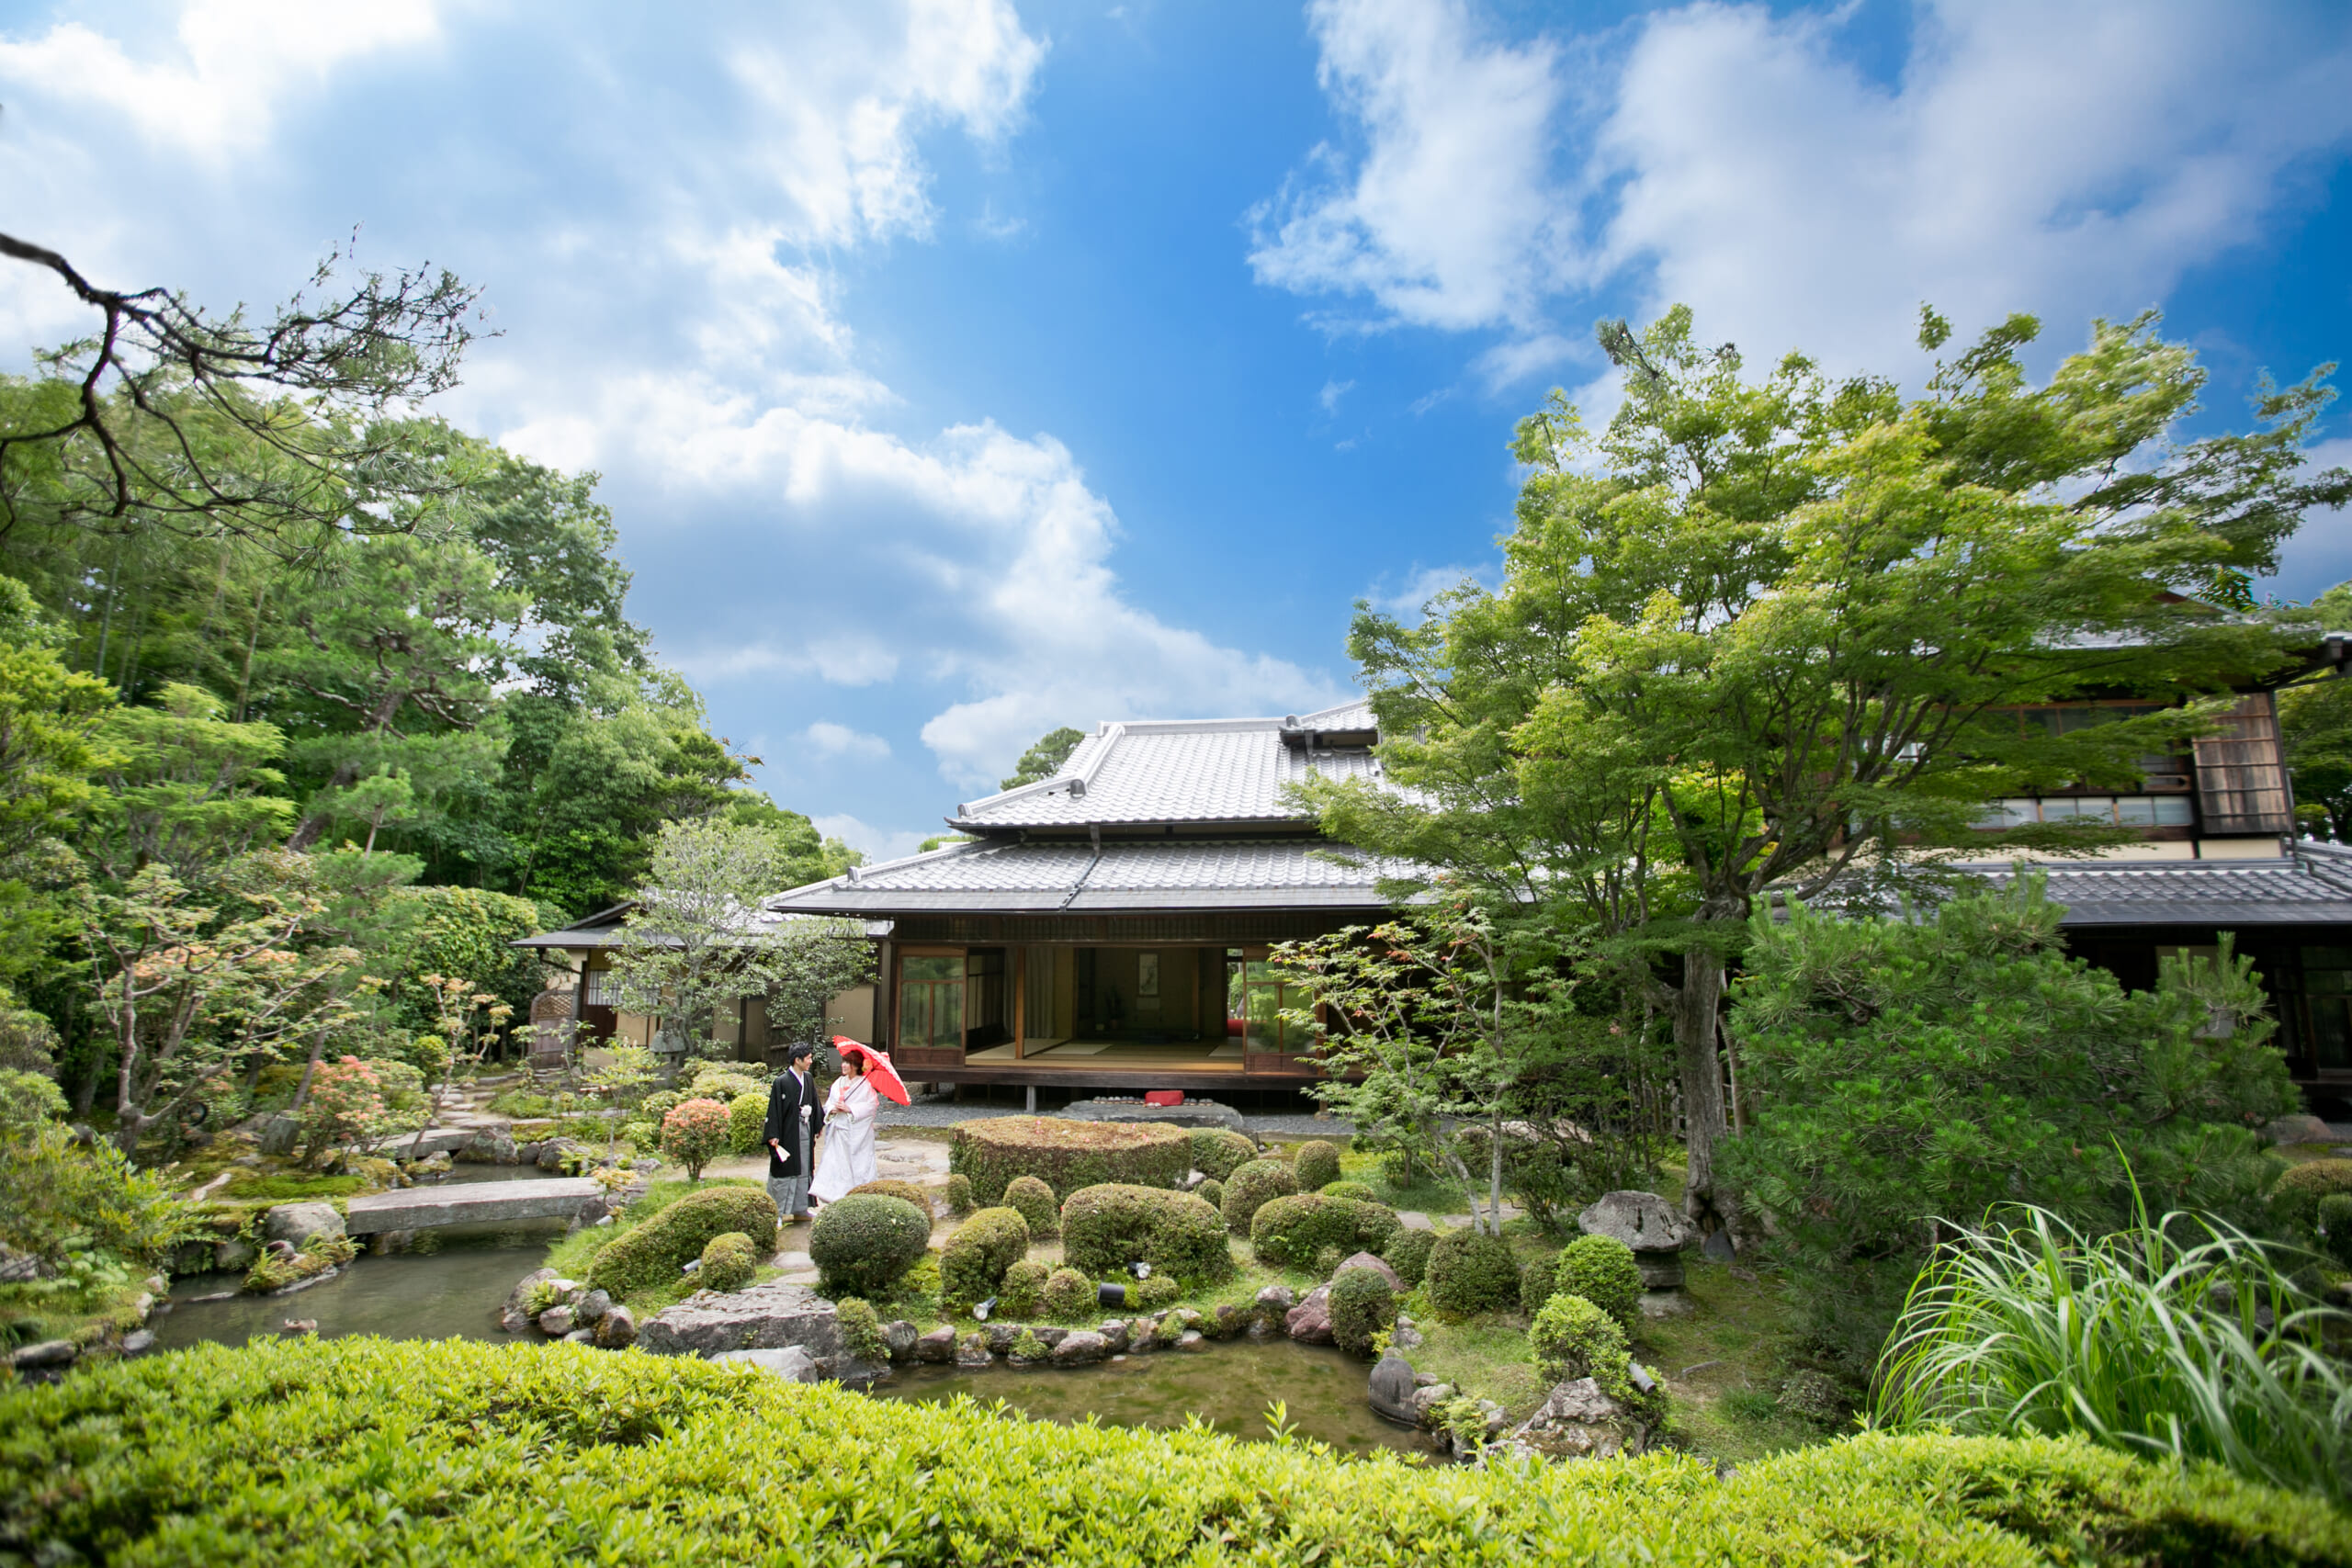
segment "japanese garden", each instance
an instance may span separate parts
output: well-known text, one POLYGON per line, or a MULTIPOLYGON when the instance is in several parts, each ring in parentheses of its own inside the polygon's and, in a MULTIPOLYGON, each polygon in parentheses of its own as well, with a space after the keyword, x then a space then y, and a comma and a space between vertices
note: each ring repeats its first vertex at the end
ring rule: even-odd
POLYGON ((449 271, 373 271, 342 249, 282 308, 224 310, 0 233, 0 265, 70 299, 83 328, 0 386, 0 1563, 2352 1563, 2352 582, 2297 603, 2258 590, 2303 528, 2341 523, 2352 474, 2316 457, 2335 367, 2265 388, 2230 429, 2195 423, 2214 372, 2162 319, 1954 322, 1919 307, 1917 379, 1729 344, 1679 304, 1591 333, 1614 400, 1554 391, 1490 432, 1518 489, 1495 580, 1353 606, 1342 703, 1238 718, 1071 712, 911 853, 865 854, 795 806, 632 611, 626 512, 590 467, 535 462, 434 409, 483 349, 485 297, 449 271))

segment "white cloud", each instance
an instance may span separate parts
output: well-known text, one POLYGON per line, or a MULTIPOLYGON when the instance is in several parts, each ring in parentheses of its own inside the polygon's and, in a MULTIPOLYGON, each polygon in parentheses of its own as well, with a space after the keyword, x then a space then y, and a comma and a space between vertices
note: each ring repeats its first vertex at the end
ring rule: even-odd
MULTIPOLYGON (((2337 584, 2352 581, 2352 509, 2340 508, 2308 512, 2299 531, 2281 547, 2278 573, 2256 584, 2257 595, 2306 602, 2337 584)), ((2306 479, 2332 468, 2352 468, 2352 437, 2339 437, 2313 444, 2309 450, 2310 466, 2303 471, 2306 479)))
POLYGON ((850 813, 818 816, 811 820, 821 837, 837 839, 865 854, 870 863, 908 857, 919 852, 922 840, 947 833, 944 826, 933 829, 896 830, 875 828, 850 813))
POLYGON ((1555 73, 1559 53, 1548 41, 1516 47, 1485 39, 1462 0, 1315 0, 1308 12, 1321 50, 1318 80, 1367 141, 1355 163, 1328 145, 1315 149, 1308 174, 1293 176, 1279 197, 1253 210, 1254 245, 1250 260, 1261 282, 1295 290, 1369 296, 1384 316, 1414 324, 1462 330, 1522 321, 1556 280, 1563 214, 1553 199, 1548 173, 1564 86, 1555 73))
POLYGON ((321 5, 314 0, 195 0, 181 12, 174 35, 177 47, 152 59, 134 58, 121 43, 77 21, 56 23, 36 39, 0 39, 0 78, 12 84, 10 111, 19 115, 24 94, 40 99, 95 103, 135 127, 150 142, 175 143, 209 160, 256 152, 270 139, 277 102, 289 92, 321 90, 335 67, 355 57, 425 43, 438 36, 438 23, 433 0, 383 0, 321 5))
POLYGON ((2185 271, 2253 238, 2292 187, 2299 161, 2352 135, 2352 62, 2340 16, 2152 0, 1928 2, 1916 11, 1909 54, 1891 86, 1866 77, 1841 48, 1854 7, 1777 16, 1762 6, 1692 4, 1592 37, 1498 41, 1460 1, 1318 0, 1311 7, 1326 94, 1364 141, 1360 155, 1319 146, 1278 199, 1261 208, 1252 262, 1261 281, 1311 295, 1368 298, 1385 320, 1502 336, 1473 366, 1492 390, 1571 360, 1604 288, 1627 291, 1636 317, 1688 302, 1706 340, 1737 342, 1755 362, 1800 345, 1837 368, 1909 369, 1917 305, 1935 302, 1967 333, 2020 309, 2042 314, 2068 347, 2091 314, 2125 315, 2163 299, 2185 271))
POLYGON ((891 750, 887 740, 880 737, 860 732, 831 721, 819 721, 809 725, 803 734, 807 743, 821 755, 829 758, 845 756, 859 760, 877 761, 889 757, 891 750))
POLYGON ((1326 414, 1334 413, 1345 394, 1353 389, 1356 384, 1352 379, 1343 382, 1327 379, 1317 397, 1317 400, 1326 414))
POLYGON ((1377 584, 1364 594, 1376 608, 1399 616, 1417 618, 1427 603, 1436 595, 1469 581, 1491 587, 1498 573, 1493 566, 1483 569, 1452 564, 1416 569, 1393 589, 1377 584))

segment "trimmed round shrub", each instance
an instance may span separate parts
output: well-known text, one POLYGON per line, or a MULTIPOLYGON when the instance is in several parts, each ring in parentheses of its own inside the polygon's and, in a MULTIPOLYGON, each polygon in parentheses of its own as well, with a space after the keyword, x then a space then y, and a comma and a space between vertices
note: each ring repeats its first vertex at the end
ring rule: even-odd
POLYGON ((752 1282, 759 1263, 751 1237, 741 1232, 730 1232, 713 1238, 704 1248, 695 1279, 699 1287, 718 1292, 737 1292, 752 1282))
POLYGON ((888 1362, 890 1359, 888 1342, 883 1334, 878 1314, 872 1304, 860 1297, 844 1297, 836 1303, 837 1322, 845 1347, 857 1359, 876 1363, 888 1362))
POLYGON ((763 1189, 755 1186, 720 1185, 694 1191, 672 1203, 605 1245, 590 1265, 587 1282, 618 1299, 677 1280, 685 1263, 697 1258, 713 1238, 729 1233, 741 1233, 750 1239, 755 1251, 774 1252, 778 1217, 774 1201, 763 1189))
POLYGON ((1334 1144, 1322 1140, 1312 1140, 1296 1145, 1291 1160, 1300 1190, 1313 1192, 1340 1179, 1341 1170, 1340 1151, 1334 1144))
POLYGON ((1222 1181, 1215 1178, 1209 1178, 1202 1182, 1194 1190, 1195 1194, 1222 1213, 1225 1195, 1225 1187, 1222 1181))
POLYGON ((1172 1189, 1192 1168, 1188 1130, 1159 1123, 1092 1122, 1046 1117, 1020 1116, 964 1122, 956 1128, 950 1150, 950 1169, 967 1177, 977 1201, 997 1205, 1012 1179, 1024 1175, 1037 1177, 1060 1202, 1083 1187, 1113 1183, 1172 1189))
POLYGON ((999 1305, 1003 1314, 1009 1317, 1024 1317, 1034 1315, 1040 1310, 1043 1289, 1051 1273, 1049 1266, 1039 1260, 1024 1258, 1014 1263, 1006 1270, 998 1292, 999 1305))
POLYGON ((690 1096, 674 1090, 660 1090, 647 1095, 638 1103, 637 1115, 658 1125, 669 1111, 690 1096))
POLYGON ((1244 1134, 1225 1128, 1198 1128, 1189 1134, 1192 1166, 1207 1177, 1223 1182, 1242 1164, 1259 1156, 1255 1143, 1244 1134))
POLYGON ((825 1205, 816 1217, 809 1238, 809 1256, 820 1270, 822 1294, 869 1296, 885 1294, 926 1252, 930 1233, 929 1216, 903 1199, 879 1194, 846 1196, 825 1205))
POLYGON ((2352 1193, 2352 1161, 2329 1158, 2306 1162, 2290 1168, 2278 1178, 2268 1199, 2274 1213, 2291 1227, 2308 1230, 2316 1224, 2319 1201, 2335 1193, 2352 1193))
POLYGON ((729 1101, 746 1095, 758 1095, 764 1100, 769 1087, 740 1064, 707 1063, 697 1068, 687 1085, 687 1098, 699 1097, 729 1101))
POLYGON ((1645 1285, 1634 1253, 1623 1242, 1605 1235, 1584 1235, 1566 1247, 1556 1260, 1555 1290, 1580 1296, 1609 1314, 1629 1337, 1633 1333, 1645 1285))
POLYGON ((1368 1202, 1379 1202, 1378 1195, 1371 1187, 1360 1182, 1345 1179, 1340 1179, 1328 1183, 1318 1190, 1319 1195, 1330 1198, 1340 1198, 1368 1202))
POLYGON ((1057 1238, 1060 1233, 1059 1205, 1051 1189, 1036 1177, 1024 1175, 1015 1179, 1005 1187, 1003 1203, 1021 1212, 1034 1239, 1045 1240, 1057 1238))
POLYGON ((1420 1285, 1425 1276, 1429 1258, 1437 1238, 1434 1231, 1400 1228, 1382 1250, 1382 1256, 1396 1271, 1403 1283, 1409 1289, 1420 1285))
POLYGON ((2352 1269, 2352 1194, 2332 1193, 2321 1199, 2316 1209, 2316 1228, 2324 1250, 2341 1266, 2352 1269))
POLYGON ((1519 1300, 1521 1309, 1532 1317, 1558 1292, 1557 1277, 1560 1260, 1558 1254, 1544 1254, 1522 1265, 1520 1276, 1519 1300))
POLYGON ((761 1134, 764 1128, 768 1097, 765 1092, 740 1095, 729 1104, 728 1152, 739 1156, 750 1156, 763 1147, 761 1134))
POLYGON ((961 1173, 950 1173, 947 1180, 946 1196, 952 1213, 959 1217, 969 1214, 975 1207, 975 1202, 970 1179, 961 1173))
POLYGON ((1258 1209, 1250 1232, 1257 1261, 1269 1266, 1300 1268, 1314 1266, 1326 1247, 1337 1248, 1341 1258, 1361 1249, 1379 1254, 1401 1226, 1395 1213, 1381 1205, 1313 1194, 1292 1194, 1272 1199, 1258 1209))
POLYGON ((699 1181, 702 1168, 725 1149, 729 1131, 729 1107, 715 1099, 686 1099, 672 1108, 663 1118, 662 1147, 665 1156, 686 1168, 690 1181, 699 1181))
POLYGON ((1426 1266, 1425 1283, 1431 1303, 1441 1316, 1457 1320, 1508 1308, 1518 1302, 1519 1267, 1509 1247, 1501 1239, 1467 1227, 1437 1237, 1426 1266))
POLYGON ((1576 1294, 1557 1293, 1537 1314, 1529 1333, 1530 1347, 1541 1386, 1547 1390, 1562 1382, 1589 1376, 1613 1397, 1625 1398, 1630 1389, 1628 1371, 1630 1354, 1627 1338, 1615 1321, 1597 1305, 1576 1294))
POLYGON ((1156 1275, 1164 1274, 1187 1286, 1219 1282, 1231 1276, 1234 1267, 1222 1220, 1216 1210, 1193 1194, 1122 1184, 1104 1184, 1081 1190, 1068 1200, 1062 1210, 1064 1256, 1072 1268, 1099 1276, 1114 1275, 1137 1260, 1150 1264, 1156 1275))
POLYGON ((1236 1234, 1249 1235, 1258 1210, 1274 1198, 1294 1194, 1298 1190, 1295 1174, 1287 1163, 1268 1159, 1253 1159, 1237 1168, 1226 1180, 1221 1209, 1227 1228, 1236 1234))
POLYGON ((1335 1342, 1342 1348, 1360 1355, 1370 1352, 1374 1335, 1394 1325, 1397 1312, 1396 1294, 1385 1278, 1376 1270, 1360 1267, 1342 1270, 1332 1281, 1328 1302, 1335 1342))
POLYGON ((894 1197, 908 1202, 925 1217, 927 1224, 933 1220, 933 1212, 930 1194, 921 1187, 910 1182, 888 1179, 882 1179, 858 1185, 843 1196, 878 1195, 894 1197))
POLYGON ((1128 1301, 1141 1311, 1158 1311, 1173 1304, 1182 1293, 1182 1288, 1174 1279, 1164 1275, 1155 1274, 1128 1286, 1128 1301))
POLYGON ((1024 1257, 1031 1242, 1026 1224, 1019 1212, 1007 1206, 978 1210, 949 1237, 943 1249, 941 1266, 943 1290, 949 1302, 967 1306, 998 1294, 1008 1269, 1024 1257))
POLYGON ((1052 1271, 1044 1283, 1040 1294, 1039 1306, 1042 1314, 1055 1321, 1070 1322, 1090 1315, 1096 1304, 1097 1295, 1095 1285, 1085 1274, 1073 1268, 1064 1267, 1052 1271))

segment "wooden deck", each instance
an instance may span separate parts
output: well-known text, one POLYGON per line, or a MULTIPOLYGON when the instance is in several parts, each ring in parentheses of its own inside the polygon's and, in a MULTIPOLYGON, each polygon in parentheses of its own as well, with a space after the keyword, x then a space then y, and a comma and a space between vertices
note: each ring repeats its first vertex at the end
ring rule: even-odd
POLYGON ((909 1080, 939 1083, 1108 1089, 1182 1089, 1208 1092, 1217 1087, 1286 1089, 1314 1083, 1322 1077, 1312 1063, 1295 1057, 1254 1057, 1245 1056, 1238 1041, 1158 1043, 1125 1041, 1069 1041, 1047 1044, 1030 1041, 1018 1055, 1010 1043, 969 1052, 959 1066, 903 1064, 900 1074, 909 1080), (1269 1061, 1280 1064, 1268 1071, 1269 1061))

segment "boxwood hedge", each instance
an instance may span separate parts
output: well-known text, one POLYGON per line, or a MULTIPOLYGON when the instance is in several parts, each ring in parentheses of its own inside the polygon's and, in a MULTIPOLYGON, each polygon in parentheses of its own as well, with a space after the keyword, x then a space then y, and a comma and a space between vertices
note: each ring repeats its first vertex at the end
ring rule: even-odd
POLYGON ((828 1295, 848 1294, 863 1297, 887 1295, 893 1284, 924 1256, 931 1232, 927 1204, 921 1209, 904 1199, 883 1194, 846 1195, 822 1208, 812 1225, 808 1253, 822 1275, 820 1291, 828 1295))
POLYGON ((1326 1247, 1335 1248, 1343 1256, 1363 1249, 1378 1255, 1401 1227, 1396 1213, 1379 1204, 1315 1194, 1297 1194, 1274 1198, 1257 1210, 1250 1229, 1253 1249, 1260 1263, 1279 1267, 1312 1266, 1326 1247))
POLYGON ((1235 1268, 1219 1213, 1194 1194, 1121 1184, 1105 1184, 1081 1190, 1068 1200, 1062 1211, 1065 1260, 1076 1269, 1101 1277, 1114 1274, 1135 1261, 1148 1262, 1155 1270, 1189 1285, 1222 1282, 1235 1268))
POLYGON ((745 1186, 706 1186, 674 1201, 600 1249, 589 1269, 588 1282, 619 1299, 676 1280, 686 1262, 698 1258, 710 1241, 731 1231, 745 1234, 761 1258, 774 1253, 778 1215, 774 1201, 763 1189, 745 1186))
POLYGON ((1237 1235, 1249 1235, 1258 1209, 1274 1198, 1297 1192, 1296 1175, 1287 1162, 1267 1159, 1252 1159, 1237 1168, 1225 1180, 1221 1208, 1227 1226, 1237 1235))
POLYGON ((1095 1122, 1044 1117, 1021 1116, 964 1122, 956 1127, 950 1151, 950 1170, 968 1177, 975 1201, 989 1206, 1001 1202, 1007 1186, 1018 1176, 1036 1176, 1061 1202, 1080 1188, 1109 1182, 1172 1189, 1191 1169, 1191 1144, 1186 1129, 1155 1123, 1095 1122))
POLYGON ((82 1371, 62 1382, 0 1392, 0 1554, 68 1562, 317 1567, 395 1559, 409 1568, 572 1568, 582 1562, 727 1564, 765 1562, 1279 1564, 1598 1562, 1950 1563, 2321 1564, 2352 1562, 2352 1516, 2210 1470, 2149 1464, 2075 1440, 1857 1436, 1749 1462, 1724 1479, 1693 1455, 1471 1470, 1340 1457, 1311 1445, 1248 1442, 1221 1435, 1005 1419, 973 1404, 880 1401, 831 1387, 792 1384, 752 1367, 564 1347, 345 1338, 204 1347, 82 1371))
POLYGON ((1057 1238, 1060 1233, 1059 1204, 1051 1189, 1038 1178, 1024 1175, 1014 1179, 1006 1186, 1002 1200, 1003 1203, 1019 1211, 1027 1224, 1033 1240, 1049 1240, 1057 1238))
POLYGON ((1257 1156, 1257 1145, 1248 1135, 1225 1128, 1196 1128, 1189 1135, 1193 1166, 1206 1177, 1222 1181, 1238 1166, 1257 1156))
POLYGON ((1025 1222, 1020 1213, 1007 1206, 978 1210, 949 1237, 941 1253, 942 1285, 949 1303, 967 1306, 996 1295, 1009 1268, 1024 1258, 1031 1242, 1025 1222))
POLYGON ((930 1194, 922 1188, 910 1182, 888 1179, 882 1179, 864 1183, 853 1189, 843 1196, 880 1195, 898 1198, 914 1206, 930 1224, 935 1223, 933 1209, 930 1194))

